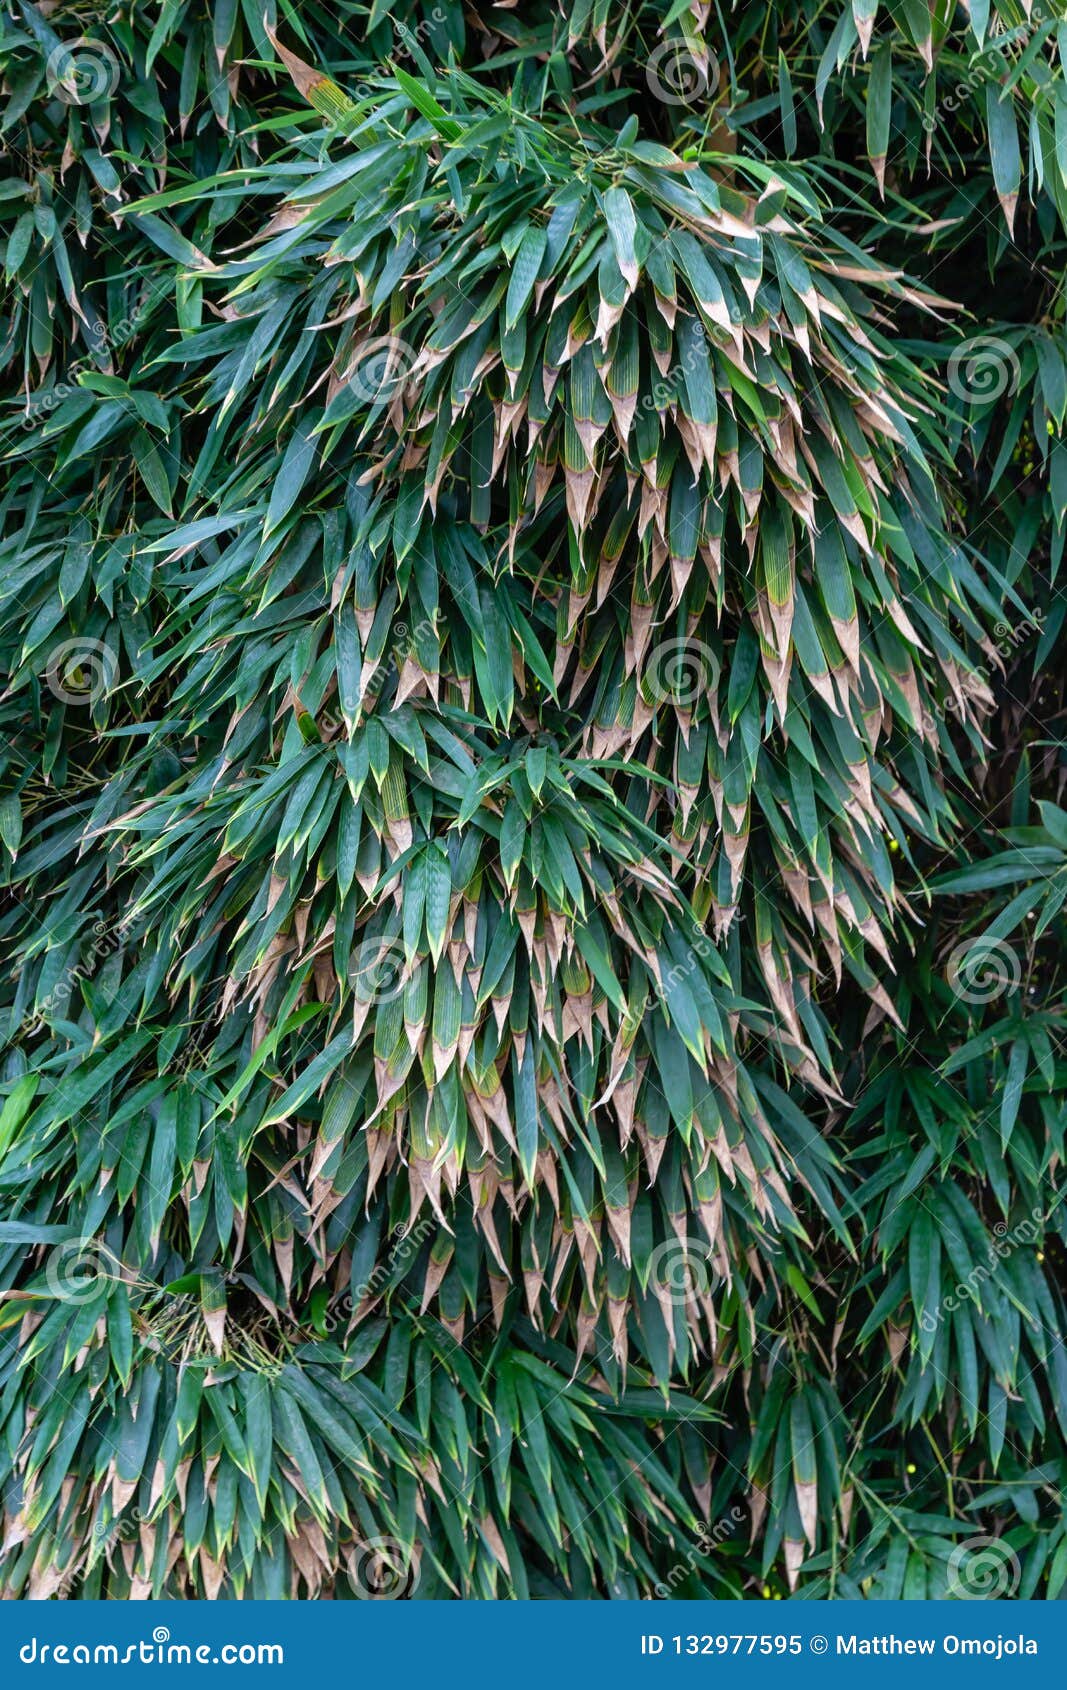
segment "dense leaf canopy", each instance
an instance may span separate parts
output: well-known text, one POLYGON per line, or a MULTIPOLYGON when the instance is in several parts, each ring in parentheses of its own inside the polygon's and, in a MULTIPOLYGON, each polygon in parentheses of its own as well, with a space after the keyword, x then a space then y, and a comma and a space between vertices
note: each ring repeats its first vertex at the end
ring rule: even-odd
POLYGON ((1067 377, 1067 3, 943 0, 514 4, 197 0, 54 7, 23 0, 0 8, 3 119, 0 470, 0 1477, 5 1512, 0 1587, 9 1596, 1056 1596, 1067 1586, 1063 979, 1067 812, 1061 808, 1067 377))

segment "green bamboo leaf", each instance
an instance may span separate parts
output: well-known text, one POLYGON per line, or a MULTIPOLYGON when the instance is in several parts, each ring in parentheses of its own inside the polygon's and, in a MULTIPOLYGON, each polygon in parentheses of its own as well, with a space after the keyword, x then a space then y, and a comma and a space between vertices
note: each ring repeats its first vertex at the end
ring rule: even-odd
POLYGON ((1021 157, 1015 115, 1011 103, 1001 98, 998 84, 994 81, 988 84, 986 90, 986 116, 989 138, 989 148, 995 186, 1010 234, 1014 227, 1015 208, 1022 175, 1021 157))

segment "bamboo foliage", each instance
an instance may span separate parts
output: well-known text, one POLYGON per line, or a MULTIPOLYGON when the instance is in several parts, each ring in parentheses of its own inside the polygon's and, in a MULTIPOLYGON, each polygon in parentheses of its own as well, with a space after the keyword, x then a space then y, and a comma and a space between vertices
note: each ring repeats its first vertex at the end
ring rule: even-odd
MULTIPOLYGON (((1025 1582, 1053 1596, 1067 1575, 1067 1550, 1031 1506, 1060 1461, 1062 1306, 1045 1258, 1063 1138, 1055 966, 1065 841, 1052 754, 1027 750, 1001 838, 984 767, 1028 613, 1049 656, 1061 622, 1045 578, 1062 551, 1062 329, 1054 311, 997 332, 1012 380, 990 399, 960 387, 966 314, 937 247, 956 189, 919 186, 915 102, 986 38, 976 9, 921 31, 908 8, 853 7, 812 27, 801 7, 739 8, 726 25, 706 6, 356 7, 172 4, 84 26, 27 3, 5 17, 6 128, 20 137, 0 203, 6 262, 1 570, 3 633, 0 1356, 5 1592, 49 1596, 356 1596, 949 1595, 979 1497, 1026 1523, 1025 1582), (975 946, 1012 974, 1007 1012, 959 987, 975 946), (945 1289, 976 1274, 1003 1235, 1013 1246, 948 1319, 945 1289), (863 191, 832 149, 874 162, 863 191)), ((1058 186, 1047 169, 1010 208, 1006 113, 1029 111, 1039 139, 1061 86, 1030 75, 1053 39, 1043 21, 1002 110, 968 104, 967 177, 1057 253, 1058 186)))

